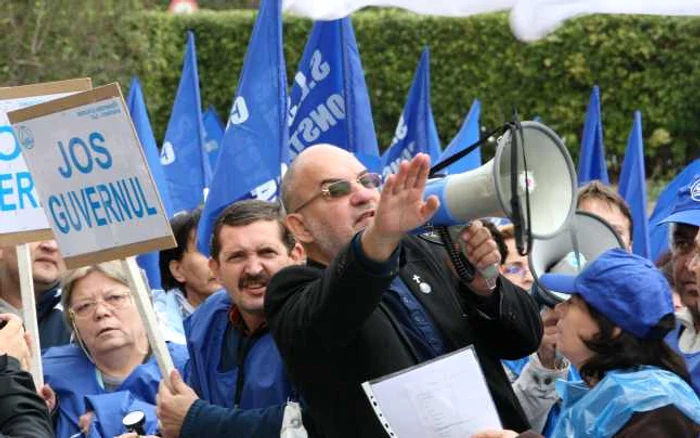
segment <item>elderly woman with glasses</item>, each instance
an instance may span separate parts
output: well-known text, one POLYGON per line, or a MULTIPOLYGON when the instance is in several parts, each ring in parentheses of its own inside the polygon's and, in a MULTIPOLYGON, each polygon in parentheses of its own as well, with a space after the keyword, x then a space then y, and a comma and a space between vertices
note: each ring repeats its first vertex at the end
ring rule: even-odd
MULTIPOLYGON (((50 349, 43 355, 44 378, 57 397, 54 412, 56 435, 60 437, 83 436, 115 436, 126 432, 121 420, 129 411, 140 410, 145 414, 146 432, 155 432, 157 421, 155 411, 156 397, 161 376, 154 357, 151 353, 144 326, 131 295, 126 276, 119 262, 109 262, 76 269, 67 273, 62 282, 62 302, 66 324, 70 327, 75 343, 50 349)), ((186 347, 169 343, 169 350, 176 368, 182 373, 187 357, 186 347)))

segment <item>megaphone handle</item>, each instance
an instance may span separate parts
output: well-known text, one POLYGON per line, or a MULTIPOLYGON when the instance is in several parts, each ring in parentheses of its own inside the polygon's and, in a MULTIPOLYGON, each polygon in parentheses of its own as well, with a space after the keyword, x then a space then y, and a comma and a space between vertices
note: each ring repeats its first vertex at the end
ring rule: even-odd
MULTIPOLYGON (((483 269, 478 270, 484 279, 487 287, 491 290, 495 289, 497 285, 497 280, 499 275, 498 264, 492 264, 483 269)), ((472 273, 471 280, 473 279, 474 266, 468 261, 464 255, 466 249, 465 246, 465 242, 460 239, 459 242, 460 247, 462 250, 462 254, 460 254, 460 260, 470 268, 472 273)))
POLYGON ((493 264, 479 271, 484 279, 488 288, 491 290, 495 289, 497 285, 497 281, 499 273, 497 264, 493 264))

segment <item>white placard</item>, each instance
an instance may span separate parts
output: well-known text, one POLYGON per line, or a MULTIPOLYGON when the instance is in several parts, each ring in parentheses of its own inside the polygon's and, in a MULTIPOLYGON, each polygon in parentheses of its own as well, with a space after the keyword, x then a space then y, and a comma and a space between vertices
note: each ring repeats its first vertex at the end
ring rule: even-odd
POLYGON ((472 347, 467 347, 458 351, 394 374, 368 382, 364 382, 362 386, 377 417, 387 432, 388 436, 404 438, 463 438, 486 429, 502 429, 499 417, 474 351, 472 347))
POLYGON ((172 232, 146 163, 118 85, 114 84, 8 114, 43 203, 47 218, 68 266, 72 267, 119 258, 173 246, 172 232))
POLYGON ((70 95, 91 88, 90 79, 81 79, 60 82, 16 87, 0 88, 0 239, 4 244, 19 243, 50 237, 50 227, 43 209, 33 180, 21 153, 21 148, 14 135, 6 113, 70 95), (56 92, 62 89, 71 91, 56 92))

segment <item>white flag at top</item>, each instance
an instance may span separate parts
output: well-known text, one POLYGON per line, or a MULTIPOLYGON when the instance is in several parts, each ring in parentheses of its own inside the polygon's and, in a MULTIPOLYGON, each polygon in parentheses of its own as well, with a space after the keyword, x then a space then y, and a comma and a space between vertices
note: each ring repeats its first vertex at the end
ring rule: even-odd
POLYGON ((512 8, 518 0, 389 0, 283 0, 283 7, 284 11, 308 17, 317 20, 332 20, 342 18, 359 9, 369 6, 403 8, 420 14, 450 16, 466 16, 503 10, 512 8))
POLYGON ((532 41, 542 38, 560 26, 565 20, 581 15, 601 13, 608 14, 638 14, 680 16, 700 15, 700 0, 283 0, 283 7, 286 12, 302 15, 317 20, 331 20, 344 17, 361 8, 370 6, 403 8, 420 14, 448 16, 467 16, 504 10, 511 10, 510 21, 514 34, 523 41, 532 41))

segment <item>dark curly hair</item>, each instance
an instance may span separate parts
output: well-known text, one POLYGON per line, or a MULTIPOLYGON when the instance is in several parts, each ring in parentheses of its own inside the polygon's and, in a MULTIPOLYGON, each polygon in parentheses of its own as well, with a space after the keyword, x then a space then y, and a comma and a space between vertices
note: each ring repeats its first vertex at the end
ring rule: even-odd
POLYGON ((584 340, 585 344, 595 355, 585 362, 580 370, 580 374, 585 381, 602 380, 608 371, 618 369, 629 369, 644 365, 654 366, 674 373, 690 385, 691 379, 687 368, 684 359, 670 348, 664 340, 664 336, 674 328, 676 323, 674 315, 670 313, 663 317, 653 329, 647 339, 642 339, 622 329, 620 333, 615 334, 615 325, 602 314, 582 300, 592 317, 601 329, 591 340, 584 340))
POLYGON ((170 262, 174 260, 181 261, 184 254, 187 249, 187 245, 192 231, 196 232, 197 226, 201 216, 201 207, 191 211, 175 215, 170 221, 171 226, 177 245, 176 247, 160 251, 159 258, 159 265, 161 276, 161 281, 163 289, 167 291, 175 288, 179 288, 183 294, 186 294, 184 284, 176 280, 173 276, 170 270, 170 262))
POLYGON ((283 214, 283 209, 281 204, 277 201, 271 202, 251 199, 236 202, 225 208, 217 218, 212 235, 210 248, 211 256, 214 260, 218 260, 221 249, 220 235, 221 231, 224 226, 244 226, 259 221, 277 221, 280 231, 280 239, 287 249, 291 251, 296 243, 295 238, 282 222, 283 214))

